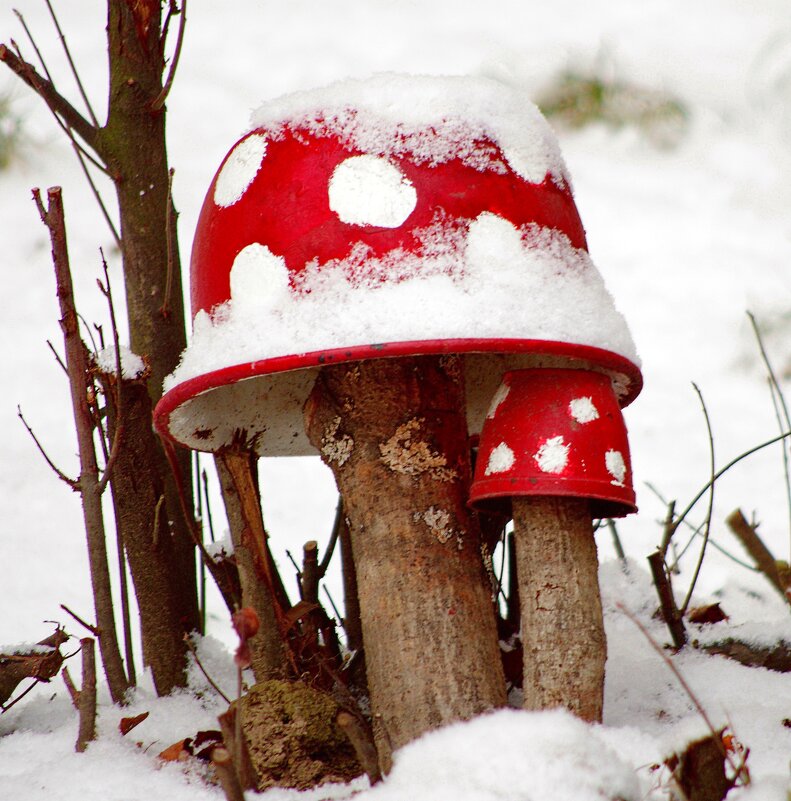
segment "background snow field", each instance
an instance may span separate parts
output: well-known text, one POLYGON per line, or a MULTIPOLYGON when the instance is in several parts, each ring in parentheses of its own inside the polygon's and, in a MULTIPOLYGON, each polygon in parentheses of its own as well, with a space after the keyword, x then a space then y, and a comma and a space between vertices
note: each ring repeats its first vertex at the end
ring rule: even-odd
MULTIPOLYGON (((222 159, 247 130, 290 113, 284 95, 378 72, 495 77, 538 102, 568 73, 596 78, 605 86, 638 87, 613 96, 617 112, 577 129, 557 128, 594 263, 632 334, 645 379, 643 394, 625 410, 639 513, 617 523, 630 568, 622 570, 605 527, 597 532, 609 649, 603 726, 587 726, 560 712, 533 714, 506 711, 432 734, 402 750, 387 784, 369 791, 366 782, 302 793, 272 789, 269 801, 336 798, 478 801, 585 801, 618 795, 630 800, 662 798, 666 773, 650 767, 707 730, 686 693, 622 608, 629 610, 661 644, 669 640, 665 628, 651 617, 657 605, 645 558, 659 543, 665 508, 657 493, 684 508, 709 478, 708 436, 693 380, 705 399, 714 434, 717 468, 779 431, 747 311, 753 311, 787 394, 791 369, 791 33, 786 0, 653 0, 558 0, 552 3, 386 0, 239 0, 227 6, 192 2, 179 71, 168 102, 169 139, 182 254, 186 262, 200 208, 222 159), (670 96, 687 112, 673 117, 673 134, 647 126, 644 99, 670 96)), ((78 304, 87 321, 107 322, 106 307, 94 281, 101 276, 100 246, 107 256, 117 303, 123 293, 117 252, 68 144, 38 100, 9 74, 0 73, 0 95, 7 94, 25 135, 0 177, 1 384, 0 529, 4 566, 0 583, 0 642, 35 642, 51 633, 54 618, 79 635, 60 603, 90 618, 92 608, 79 499, 52 474, 17 418, 18 404, 54 462, 69 474, 77 469, 67 385, 45 342, 61 343, 49 243, 29 194, 32 187, 63 186, 78 304)), ((98 740, 82 755, 73 753, 78 721, 60 679, 41 686, 0 718, 0 797, 31 801, 198 801, 222 797, 182 765, 160 765, 155 756, 163 747, 214 725, 222 704, 196 669, 192 678, 201 700, 186 692, 159 701, 145 679, 124 711, 112 707, 102 690, 98 740), (120 717, 147 711, 151 716, 124 739, 117 730, 120 717)), ((728 795, 738 801, 787 801, 791 739, 791 679, 689 649, 672 658, 716 726, 729 724, 749 752, 753 786, 728 795)), ((285 551, 329 536, 336 499, 332 476, 315 456, 262 459, 261 482, 265 517, 284 577, 292 576, 285 551)), ((694 601, 719 601, 730 620, 690 631, 701 643, 730 635, 764 646, 791 639, 788 607, 762 577, 710 546, 694 601)), ((743 560, 745 555, 723 522, 737 506, 761 520, 760 534, 778 558, 789 559, 789 515, 780 447, 774 445, 741 462, 716 483, 712 535, 717 545, 743 560)), ((106 98, 103 3, 73 0, 55 6, 99 118, 106 98)), ((224 691, 234 693, 230 624, 215 598, 200 658, 224 691)), ((79 102, 43 2, 17 0, 63 92, 79 102)), ((217 188, 216 203, 233 204, 266 150, 253 140, 217 188)), ((9 0, 0 0, 0 40, 15 38, 31 56, 9 0)), ((500 295, 467 310, 484 323, 510 301, 500 295)), ((676 588, 685 592, 697 558, 697 541, 683 558, 676 588)), ((338 201, 345 214, 356 212, 344 182, 371 178, 340 175, 338 201)), ((689 516, 695 527, 705 517, 705 500, 689 516)), ((397 185, 392 215, 409 199, 397 185)), ((318 333, 323 319, 319 309, 310 323, 318 333)), ((680 547, 692 532, 679 530, 680 547)), ((243 264, 236 278, 247 287, 243 264)), ((341 597, 336 577, 329 589, 341 597)))

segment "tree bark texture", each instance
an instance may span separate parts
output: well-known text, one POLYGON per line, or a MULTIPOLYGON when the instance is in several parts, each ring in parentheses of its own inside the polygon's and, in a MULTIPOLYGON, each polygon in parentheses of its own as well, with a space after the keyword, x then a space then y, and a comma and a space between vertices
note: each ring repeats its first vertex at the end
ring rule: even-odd
POLYGON ((598 579, 598 561, 588 501, 584 499, 553 497, 513 498, 513 512, 521 617, 521 635, 524 652, 523 692, 525 709, 535 710, 563 706, 587 721, 601 721, 602 715, 606 644, 598 579))
POLYGON ((258 633, 249 640, 252 660, 252 668, 257 682, 283 677, 287 669, 286 645, 282 635, 276 605, 284 601, 283 597, 277 598, 278 592, 272 593, 267 575, 279 587, 279 574, 276 580, 274 565, 266 540, 267 536, 260 507, 255 466, 255 454, 229 449, 216 454, 215 462, 228 519, 241 586, 243 607, 253 607, 261 621, 258 633))
MULTIPOLYGON (((195 620, 182 608, 183 585, 172 571, 178 560, 176 539, 167 512, 164 478, 156 472, 145 469, 157 460, 157 444, 151 437, 137 438, 133 434, 151 421, 151 401, 144 381, 123 381, 115 389, 121 393, 122 433, 123 440, 114 464, 111 483, 116 520, 125 549, 134 585, 140 619, 144 663, 150 668, 157 693, 162 696, 186 684, 184 635, 196 630, 195 620)), ((109 421, 110 437, 116 436, 118 421, 111 403, 109 421)), ((106 389, 110 389, 107 376, 101 376, 106 389)))
POLYGON ((482 567, 480 533, 466 505, 471 474, 465 416, 463 375, 457 357, 422 357, 364 362, 323 368, 304 410, 308 436, 335 474, 349 523, 356 571, 368 681, 374 718, 387 735, 378 734, 379 750, 397 749, 427 731, 507 703, 491 596, 482 567))

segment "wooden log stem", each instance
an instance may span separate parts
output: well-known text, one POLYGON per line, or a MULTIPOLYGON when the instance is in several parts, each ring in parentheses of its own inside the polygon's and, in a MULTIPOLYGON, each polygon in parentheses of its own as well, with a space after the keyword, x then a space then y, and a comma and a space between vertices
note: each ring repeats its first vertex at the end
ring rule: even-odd
POLYGON ((335 475, 350 526, 368 679, 374 717, 381 722, 386 736, 376 733, 381 763, 386 764, 388 744, 396 749, 431 729, 504 705, 506 698, 490 590, 486 584, 480 549, 480 532, 466 505, 471 474, 465 415, 463 375, 457 357, 422 357, 378 360, 323 368, 304 410, 307 434, 335 475))
POLYGON ((604 671, 606 656, 606 644, 598 579, 598 561, 588 501, 584 499, 553 497, 524 497, 512 499, 524 656, 523 694, 525 708, 531 710, 566 707, 584 720, 600 722, 602 718, 604 671))

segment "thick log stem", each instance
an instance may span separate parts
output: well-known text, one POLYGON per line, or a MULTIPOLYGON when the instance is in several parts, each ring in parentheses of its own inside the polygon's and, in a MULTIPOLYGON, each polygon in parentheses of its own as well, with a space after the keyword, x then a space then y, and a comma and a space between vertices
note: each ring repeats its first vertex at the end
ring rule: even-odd
POLYGON ((513 510, 524 656, 524 708, 541 709, 563 706, 587 721, 601 721, 606 645, 598 580, 598 561, 588 502, 583 499, 540 497, 513 499, 513 510))
POLYGON ((379 736, 380 754, 388 744, 395 750, 429 730, 506 704, 505 690, 490 593, 486 585, 480 551, 480 532, 466 505, 470 475, 462 373, 455 357, 423 357, 325 367, 305 407, 306 429, 311 440, 335 474, 350 525, 373 715, 383 724, 385 734, 379 736))

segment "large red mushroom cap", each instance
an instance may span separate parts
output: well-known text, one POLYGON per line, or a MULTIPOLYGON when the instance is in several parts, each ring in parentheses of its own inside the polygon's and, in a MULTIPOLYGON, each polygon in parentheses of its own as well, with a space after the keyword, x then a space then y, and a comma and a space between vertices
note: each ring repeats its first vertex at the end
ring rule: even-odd
POLYGON ((211 451, 241 438, 263 455, 313 453, 302 427, 301 410, 319 367, 327 363, 405 355, 465 353, 470 431, 479 432, 490 400, 506 370, 537 366, 572 366, 599 370, 608 375, 623 406, 640 392, 641 378, 632 339, 587 251, 585 236, 555 137, 538 110, 522 93, 493 80, 385 75, 290 96, 267 105, 254 116, 254 128, 232 148, 211 184, 198 221, 191 262, 193 337, 154 414, 159 431, 190 447, 211 451))

